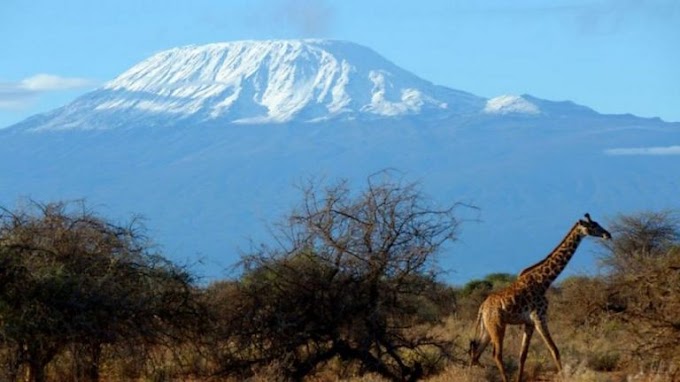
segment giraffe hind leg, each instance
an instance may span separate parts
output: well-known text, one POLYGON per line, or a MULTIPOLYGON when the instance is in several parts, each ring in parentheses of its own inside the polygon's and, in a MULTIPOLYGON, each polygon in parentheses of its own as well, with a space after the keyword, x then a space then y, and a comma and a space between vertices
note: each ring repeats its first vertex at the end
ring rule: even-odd
POLYGON ((479 359, 489 343, 490 339, 489 335, 485 329, 483 329, 481 335, 479 339, 472 340, 470 344, 470 355, 471 359, 470 366, 477 366, 484 367, 479 361, 479 359))
POLYGON ((521 381, 529 346, 534 329, 534 324, 525 324, 524 331, 521 348, 519 361, 519 365, 517 377, 517 382, 521 381))
POLYGON ((503 382, 508 382, 506 373, 503 362, 503 343, 505 331, 505 326, 501 324, 496 324, 487 326, 490 338, 493 345, 493 357, 501 375, 503 382))

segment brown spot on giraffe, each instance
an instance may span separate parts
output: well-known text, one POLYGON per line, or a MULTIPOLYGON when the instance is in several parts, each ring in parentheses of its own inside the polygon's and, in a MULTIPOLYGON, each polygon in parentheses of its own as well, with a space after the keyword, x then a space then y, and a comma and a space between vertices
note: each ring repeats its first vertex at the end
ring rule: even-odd
POLYGON ((479 358, 490 341, 493 347, 493 357, 504 382, 508 381, 502 360, 503 342, 506 325, 524 325, 524 332, 521 348, 517 381, 521 381, 530 341, 534 331, 536 329, 548 348, 559 372, 562 368, 559 352, 550 334, 547 323, 548 302, 545 294, 548 288, 564 269, 585 236, 592 236, 610 240, 611 234, 590 218, 590 214, 585 214, 585 220, 579 220, 570 230, 559 245, 544 259, 522 271, 515 282, 501 290, 490 294, 480 306, 477 319, 477 335, 470 343, 471 365, 479 365, 479 358))

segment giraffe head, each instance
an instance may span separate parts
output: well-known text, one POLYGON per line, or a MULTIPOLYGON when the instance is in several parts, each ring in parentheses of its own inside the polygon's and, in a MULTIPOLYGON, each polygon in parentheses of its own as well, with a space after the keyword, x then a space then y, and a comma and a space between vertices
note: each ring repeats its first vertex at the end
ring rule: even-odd
POLYGON ((598 223, 592 220, 589 214, 587 212, 585 215, 585 220, 579 220, 578 225, 583 235, 587 235, 602 238, 607 240, 611 238, 611 234, 598 223))

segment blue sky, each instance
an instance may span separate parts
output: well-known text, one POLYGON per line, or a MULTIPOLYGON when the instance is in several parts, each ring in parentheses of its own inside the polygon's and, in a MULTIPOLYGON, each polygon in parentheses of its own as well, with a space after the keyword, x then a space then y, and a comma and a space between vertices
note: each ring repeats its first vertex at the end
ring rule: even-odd
POLYGON ((488 97, 504 94, 528 94, 551 100, 572 100, 605 113, 630 113, 647 117, 657 116, 669 121, 680 121, 680 0, 562 0, 470 1, 440 0, 403 1, 385 0, 204 0, 182 1, 121 0, 109 1, 71 0, 1 0, 0 8, 0 126, 7 126, 33 114, 63 105, 79 95, 104 83, 155 52, 180 45, 248 39, 267 39, 312 37, 348 40, 370 47, 398 65, 432 82, 488 97))

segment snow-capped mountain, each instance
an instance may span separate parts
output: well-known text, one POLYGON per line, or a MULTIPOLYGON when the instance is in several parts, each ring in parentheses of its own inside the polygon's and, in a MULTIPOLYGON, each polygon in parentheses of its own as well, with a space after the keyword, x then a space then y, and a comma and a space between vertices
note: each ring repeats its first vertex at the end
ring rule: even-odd
MULTIPOLYGON (((140 213, 147 218, 151 236, 161 244, 166 255, 178 261, 203 259, 202 273, 214 278, 238 259, 238 248, 269 239, 268 226, 300 200, 294 184, 314 176, 332 181, 344 177, 361 186, 368 176, 386 168, 397 169, 407 181, 420 181, 426 195, 444 206, 459 201, 478 206, 482 211, 463 224, 459 242, 448 249, 440 265, 452 269, 451 279, 460 282, 492 272, 515 272, 543 257, 585 211, 604 224, 617 214, 649 209, 680 208, 676 190, 680 189, 680 124, 626 115, 605 115, 568 101, 554 102, 527 95, 505 95, 488 99, 430 83, 394 65, 370 49, 347 42, 316 40, 284 41, 248 41, 184 47, 163 51, 137 64, 108 83, 61 108, 33 117, 0 132, 0 205, 11 207, 24 196, 42 201, 86 198, 95 209, 116 220, 140 213)), ((579 251, 567 272, 593 271, 595 259, 588 249, 579 251)))
POLYGON ((538 106, 521 96, 511 95, 503 95, 487 100, 484 108, 484 112, 490 114, 513 114, 517 113, 522 114, 527 114, 531 115, 540 114, 540 110, 538 106))
POLYGON ((345 120, 424 115, 435 117, 452 113, 464 114, 478 112, 484 106, 484 99, 471 94, 434 85, 398 67, 368 48, 348 42, 321 40, 275 40, 271 41, 244 41, 181 47, 160 52, 139 63, 102 87, 81 97, 71 104, 30 121, 30 129, 96 129, 149 124, 175 125, 194 124, 313 122, 327 120, 345 120))

